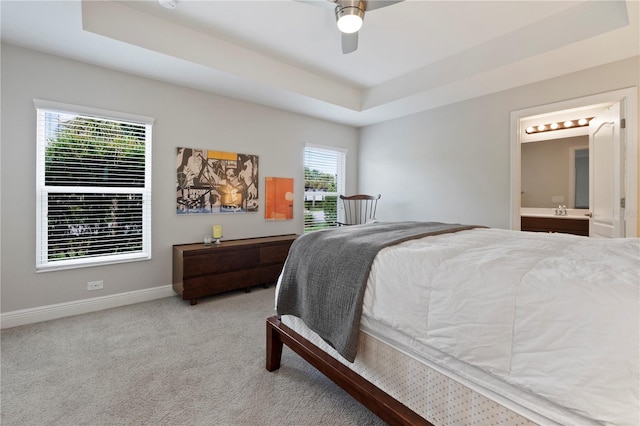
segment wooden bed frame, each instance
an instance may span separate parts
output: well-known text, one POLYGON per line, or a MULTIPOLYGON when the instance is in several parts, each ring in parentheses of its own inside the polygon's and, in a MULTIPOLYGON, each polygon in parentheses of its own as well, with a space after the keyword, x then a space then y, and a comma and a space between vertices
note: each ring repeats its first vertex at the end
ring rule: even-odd
POLYGON ((266 369, 272 372, 280 367, 283 343, 295 352, 386 422, 391 425, 414 425, 435 426, 416 413, 341 363, 281 322, 279 316, 273 316, 266 319, 266 369))

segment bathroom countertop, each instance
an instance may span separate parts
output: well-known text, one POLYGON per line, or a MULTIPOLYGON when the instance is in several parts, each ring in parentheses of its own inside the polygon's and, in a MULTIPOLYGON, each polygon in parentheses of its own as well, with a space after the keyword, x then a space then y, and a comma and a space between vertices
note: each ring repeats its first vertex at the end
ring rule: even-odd
POLYGON ((568 219, 589 220, 589 216, 587 216, 590 210, 586 209, 566 209, 567 215, 555 215, 555 208, 538 208, 522 207, 520 210, 520 216, 527 217, 545 217, 563 219, 568 219))

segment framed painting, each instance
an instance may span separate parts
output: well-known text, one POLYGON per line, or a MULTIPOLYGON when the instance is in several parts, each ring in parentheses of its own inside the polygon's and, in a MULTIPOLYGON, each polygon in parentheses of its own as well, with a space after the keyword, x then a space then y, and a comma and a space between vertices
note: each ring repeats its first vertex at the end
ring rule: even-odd
POLYGON ((265 177, 265 220, 289 220, 293 219, 294 182, 293 178, 269 177, 265 177))
POLYGON ((258 161, 258 155, 243 154, 191 148, 177 148, 177 186, 176 213, 181 214, 231 213, 257 212, 259 208, 258 161))

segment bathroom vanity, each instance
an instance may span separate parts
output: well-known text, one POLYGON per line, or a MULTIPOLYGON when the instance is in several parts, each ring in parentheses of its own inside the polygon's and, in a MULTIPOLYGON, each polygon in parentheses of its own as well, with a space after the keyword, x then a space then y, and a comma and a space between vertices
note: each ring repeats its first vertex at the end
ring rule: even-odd
POLYGON ((533 217, 521 216, 521 231, 546 232, 554 232, 565 233, 584 236, 589 236, 589 223, 588 218, 584 219, 571 218, 537 217, 533 217))
POLYGON ((562 215, 557 214, 557 209, 534 208, 521 208, 520 214, 521 216, 521 231, 544 232, 552 232, 565 233, 584 236, 589 236, 589 211, 585 209, 565 209, 562 215))

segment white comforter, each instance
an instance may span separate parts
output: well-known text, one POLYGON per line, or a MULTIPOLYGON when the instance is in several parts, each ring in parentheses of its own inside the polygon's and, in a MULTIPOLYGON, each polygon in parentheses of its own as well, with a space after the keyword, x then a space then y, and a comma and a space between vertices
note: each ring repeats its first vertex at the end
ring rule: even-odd
POLYGON ((450 355, 526 391, 530 391, 589 419, 616 425, 639 425, 639 404, 640 239, 593 239, 560 234, 544 234, 491 229, 475 229, 452 234, 445 234, 407 242, 381 251, 374 262, 365 296, 363 318, 376 320, 443 353, 444 363, 450 355))

